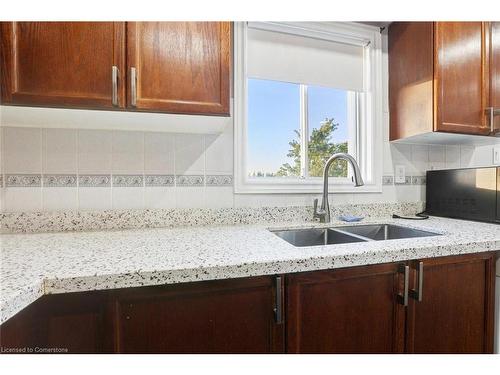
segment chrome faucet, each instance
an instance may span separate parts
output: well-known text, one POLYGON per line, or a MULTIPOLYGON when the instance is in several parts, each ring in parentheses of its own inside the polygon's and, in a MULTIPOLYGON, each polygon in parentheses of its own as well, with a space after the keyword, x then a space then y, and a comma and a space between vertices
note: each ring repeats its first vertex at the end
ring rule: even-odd
POLYGON ((321 206, 318 210, 318 199, 314 199, 314 211, 313 218, 319 218, 320 222, 325 223, 330 223, 330 213, 328 195, 328 176, 330 167, 336 159, 341 159, 345 160, 351 164, 354 174, 354 182, 356 187, 363 186, 364 184, 359 167, 355 159, 351 155, 344 153, 336 153, 329 158, 325 165, 323 173, 323 194, 321 206))

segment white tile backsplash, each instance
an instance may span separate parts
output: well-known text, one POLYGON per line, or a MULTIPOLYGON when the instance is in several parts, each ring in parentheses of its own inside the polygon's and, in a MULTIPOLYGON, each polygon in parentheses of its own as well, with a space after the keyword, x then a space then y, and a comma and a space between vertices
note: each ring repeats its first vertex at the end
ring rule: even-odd
POLYGON ((473 155, 472 162, 472 166, 476 167, 481 166, 485 166, 492 165, 493 163, 493 146, 483 146, 475 148, 473 155))
POLYGON ((146 187, 144 190, 145 208, 154 209, 161 209, 176 208, 176 191, 174 187, 146 187))
POLYGON ((203 174, 205 169, 205 135, 189 134, 175 134, 175 168, 176 174, 183 175, 188 175, 203 174))
POLYGON ((112 140, 112 170, 113 174, 140 174, 144 173, 144 132, 113 131, 112 140))
POLYGON ((144 148, 145 174, 175 174, 174 143, 174 135, 166 133, 145 133, 144 138, 144 148))
POLYGON ((411 163, 412 154, 411 151, 412 145, 406 144, 391 144, 391 151, 392 163, 395 164, 405 164, 407 165, 411 163))
POLYGON ((230 127, 219 135, 207 135, 205 138, 205 143, 206 149, 205 153, 206 161, 206 174, 212 174, 223 173, 232 174, 233 168, 233 157, 232 153, 228 153, 228 150, 232 150, 233 135, 232 128, 230 127))
POLYGON ((104 210, 112 208, 112 191, 111 187, 80 187, 78 190, 78 208, 81 210, 104 210))
POLYGON ((213 187, 207 186, 205 190, 205 200, 206 202, 205 207, 210 208, 228 208, 234 206, 234 196, 232 187, 213 187))
POLYGON ((445 163, 446 158, 445 157, 445 146, 439 145, 430 145, 429 148, 429 169, 432 170, 444 169, 446 164, 445 163))
POLYGON ((475 148, 472 146, 467 146, 463 145, 461 146, 460 147, 460 167, 462 168, 466 168, 471 166, 472 164, 472 160, 475 148))
POLYGON ((411 145, 411 163, 413 166, 413 171, 409 171, 411 175, 424 175, 429 168, 429 147, 426 145, 411 145))
MULTIPOLYGON (((71 130, 20 128, 5 127, 1 129, 2 147, 0 165, 3 169, 4 186, 0 195, 0 209, 4 212, 78 209, 85 210, 116 209, 218 207, 243 207, 312 205, 313 198, 320 195, 302 194, 233 194, 233 132, 231 128, 218 135, 153 133, 97 130, 71 130), (47 185, 48 177, 74 180, 78 179, 79 185, 75 183, 67 187, 56 187, 61 184, 47 185), (116 184, 116 178, 140 182, 138 188, 126 183, 121 187, 116 184), (4 187, 7 180, 17 181, 16 186, 34 186, 30 187, 4 187), (30 185, 31 178, 46 181, 46 187, 39 184, 30 185), (104 184, 91 183, 95 180, 108 182, 104 184), (154 181, 167 181, 155 185, 154 181)), ((418 176, 425 176, 426 170, 434 169, 492 165, 492 146, 473 147, 469 146, 455 146, 394 144, 383 142, 383 175, 393 182, 394 166, 400 164, 405 166, 408 184, 395 186, 392 182, 383 186, 383 193, 346 194, 330 193, 330 204, 363 203, 405 201, 417 201, 425 199, 425 186, 418 182, 418 176)))
POLYGON ((112 131, 100 130, 78 130, 78 168, 79 174, 110 174, 112 170, 112 131))
POLYGON ((24 174, 41 173, 42 169, 42 129, 28 128, 21 128, 3 127, 2 145, 4 168, 4 174, 24 174))
POLYGON ((34 211, 38 211, 42 210, 42 192, 41 188, 19 187, 11 187, 7 188, 3 188, 4 192, 4 205, 3 209, 7 212, 34 211))
POLYGON ((118 188, 112 188, 112 209, 144 209, 144 187, 120 187, 118 188))
POLYGON ((175 193, 176 205, 177 208, 198 208, 205 207, 205 187, 183 187, 175 189, 175 193))
POLYGON ((71 129, 42 129, 42 158, 43 162, 42 171, 43 174, 77 174, 77 130, 71 129))
POLYGON ((78 190, 73 187, 51 187, 49 188, 42 188, 42 209, 45 211, 78 210, 78 190))
POLYGON ((461 164, 461 159, 460 146, 446 145, 445 148, 445 166, 447 169, 460 168, 461 164))

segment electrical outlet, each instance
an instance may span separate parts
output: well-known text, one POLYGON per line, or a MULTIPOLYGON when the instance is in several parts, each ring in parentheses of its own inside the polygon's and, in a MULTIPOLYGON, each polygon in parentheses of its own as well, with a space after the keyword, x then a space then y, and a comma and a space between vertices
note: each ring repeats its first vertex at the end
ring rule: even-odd
POLYGON ((493 149, 493 164, 498 165, 500 165, 500 146, 495 146, 493 149))
POLYGON ((405 174, 405 166, 403 165, 396 165, 395 168, 395 178, 394 182, 397 184, 404 184, 405 182, 406 175, 405 174))

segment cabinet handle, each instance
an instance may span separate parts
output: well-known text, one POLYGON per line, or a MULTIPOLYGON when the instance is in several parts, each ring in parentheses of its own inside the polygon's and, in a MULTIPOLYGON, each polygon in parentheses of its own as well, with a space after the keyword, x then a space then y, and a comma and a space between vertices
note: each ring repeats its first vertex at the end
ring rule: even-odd
POLYGON ((137 74, 136 69, 135 67, 131 67, 130 71, 131 73, 130 77, 131 83, 130 81, 131 89, 131 105, 136 108, 137 102, 137 74))
POLYGON ((114 106, 118 106, 118 82, 119 70, 117 66, 112 66, 112 105, 114 106))
POLYGON ((410 296, 419 302, 421 302, 423 297, 423 279, 424 267, 423 262, 419 262, 417 273, 417 280, 418 286, 417 290, 412 289, 410 292, 410 296))
POLYGON ((410 274, 409 266, 401 265, 400 268, 399 272, 404 274, 404 283, 403 294, 398 294, 398 302, 404 306, 408 306, 409 286, 409 272, 410 274))
POLYGON ((490 131, 490 132, 492 135, 496 135, 498 133, 494 125, 494 120, 495 116, 500 115, 500 109, 496 109, 493 107, 488 107, 487 109, 486 107, 486 112, 489 117, 490 131))
POLYGON ((278 275, 275 279, 275 287, 276 299, 274 311, 275 315, 275 320, 277 324, 282 324, 283 322, 283 311, 282 290, 282 277, 278 275))

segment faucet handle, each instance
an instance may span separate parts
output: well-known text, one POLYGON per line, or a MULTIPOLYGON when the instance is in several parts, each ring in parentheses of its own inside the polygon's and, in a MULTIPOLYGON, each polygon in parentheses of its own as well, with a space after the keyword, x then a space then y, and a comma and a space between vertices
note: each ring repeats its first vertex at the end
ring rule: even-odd
POLYGON ((314 199, 313 202, 313 219, 320 219, 320 222, 323 216, 323 213, 321 209, 318 210, 318 199, 314 199))
POLYGON ((318 199, 314 199, 313 202, 314 211, 313 214, 313 219, 319 219, 320 222, 325 222, 326 213, 327 211, 326 210, 322 208, 318 208, 318 199))

